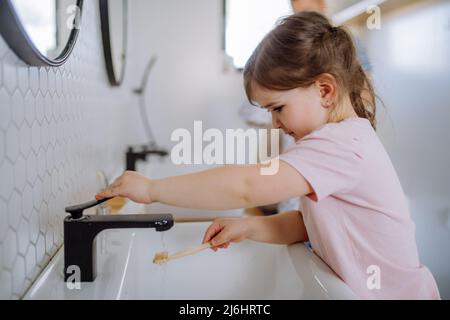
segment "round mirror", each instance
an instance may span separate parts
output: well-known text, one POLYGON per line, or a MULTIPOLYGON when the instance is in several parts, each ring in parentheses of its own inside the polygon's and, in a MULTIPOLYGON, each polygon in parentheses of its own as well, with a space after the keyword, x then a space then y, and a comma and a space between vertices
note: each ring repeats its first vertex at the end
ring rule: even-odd
POLYGON ((111 85, 116 86, 120 85, 124 76, 127 41, 127 0, 100 0, 100 12, 102 36, 105 60, 108 77, 111 85))
POLYGON ((41 0, 37 1, 23 0, 0 0, 0 32, 10 47, 22 60, 31 65, 38 66, 58 66, 64 63, 72 51, 78 35, 80 23, 82 6, 83 0, 41 0))

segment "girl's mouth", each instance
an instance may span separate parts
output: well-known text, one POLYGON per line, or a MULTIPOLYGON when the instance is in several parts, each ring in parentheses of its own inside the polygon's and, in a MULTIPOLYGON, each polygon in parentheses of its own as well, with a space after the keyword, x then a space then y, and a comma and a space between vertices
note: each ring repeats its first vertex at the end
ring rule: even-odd
POLYGON ((292 132, 290 132, 283 130, 283 132, 287 135, 291 136, 291 137, 295 138, 295 133, 291 131, 292 132))

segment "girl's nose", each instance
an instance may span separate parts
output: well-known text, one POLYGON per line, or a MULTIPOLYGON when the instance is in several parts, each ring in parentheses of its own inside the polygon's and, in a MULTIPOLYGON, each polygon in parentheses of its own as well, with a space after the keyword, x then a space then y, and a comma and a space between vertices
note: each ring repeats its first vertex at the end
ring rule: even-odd
POLYGON ((272 127, 276 129, 282 128, 281 127, 281 123, 276 115, 272 111, 272 127))

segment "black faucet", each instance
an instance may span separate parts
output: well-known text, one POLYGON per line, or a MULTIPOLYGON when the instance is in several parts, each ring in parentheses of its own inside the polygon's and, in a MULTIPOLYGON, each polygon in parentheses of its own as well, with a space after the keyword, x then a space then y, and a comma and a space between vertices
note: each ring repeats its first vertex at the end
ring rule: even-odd
POLYGON ((64 208, 66 212, 71 214, 64 219, 64 258, 65 262, 64 273, 64 278, 67 283, 76 270, 80 272, 76 281, 85 282, 91 282, 95 280, 96 274, 96 236, 102 231, 106 229, 127 228, 154 228, 158 231, 165 231, 171 228, 174 223, 172 214, 141 214, 107 215, 83 215, 83 210, 97 205, 112 198, 107 198, 100 200, 95 200, 85 203, 64 208))
POLYGON ((145 161, 148 155, 157 155, 161 157, 167 156, 168 152, 166 150, 157 148, 153 146, 149 149, 146 145, 142 145, 140 151, 136 151, 133 147, 134 146, 129 146, 126 153, 126 170, 131 170, 135 171, 136 169, 136 164, 137 160, 141 160, 145 161))

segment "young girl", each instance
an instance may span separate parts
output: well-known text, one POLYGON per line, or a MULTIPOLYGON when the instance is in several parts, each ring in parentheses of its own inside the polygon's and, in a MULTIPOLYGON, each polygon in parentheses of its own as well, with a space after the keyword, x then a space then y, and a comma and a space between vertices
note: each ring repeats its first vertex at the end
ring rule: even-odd
POLYGON ((211 241, 215 250, 244 239, 281 244, 310 241, 314 250, 360 298, 403 299, 439 299, 439 293, 432 275, 426 267, 420 264, 415 241, 415 227, 411 219, 406 199, 394 168, 375 132, 375 101, 372 87, 356 57, 353 43, 348 33, 340 27, 333 27, 327 19, 319 13, 301 12, 286 18, 262 40, 249 60, 244 71, 244 83, 249 100, 265 108, 271 113, 273 126, 294 138, 296 143, 280 155, 279 169, 275 175, 260 175, 262 165, 230 165, 196 173, 156 180, 151 180, 134 172, 126 172, 109 187, 96 195, 97 199, 121 195, 140 203, 160 202, 171 205, 201 209, 225 209, 255 207, 275 203, 296 196, 301 197, 301 211, 290 211, 271 216, 218 219, 213 222, 204 235, 203 242, 211 241), (371 283, 373 277, 377 277, 375 284, 371 283))

